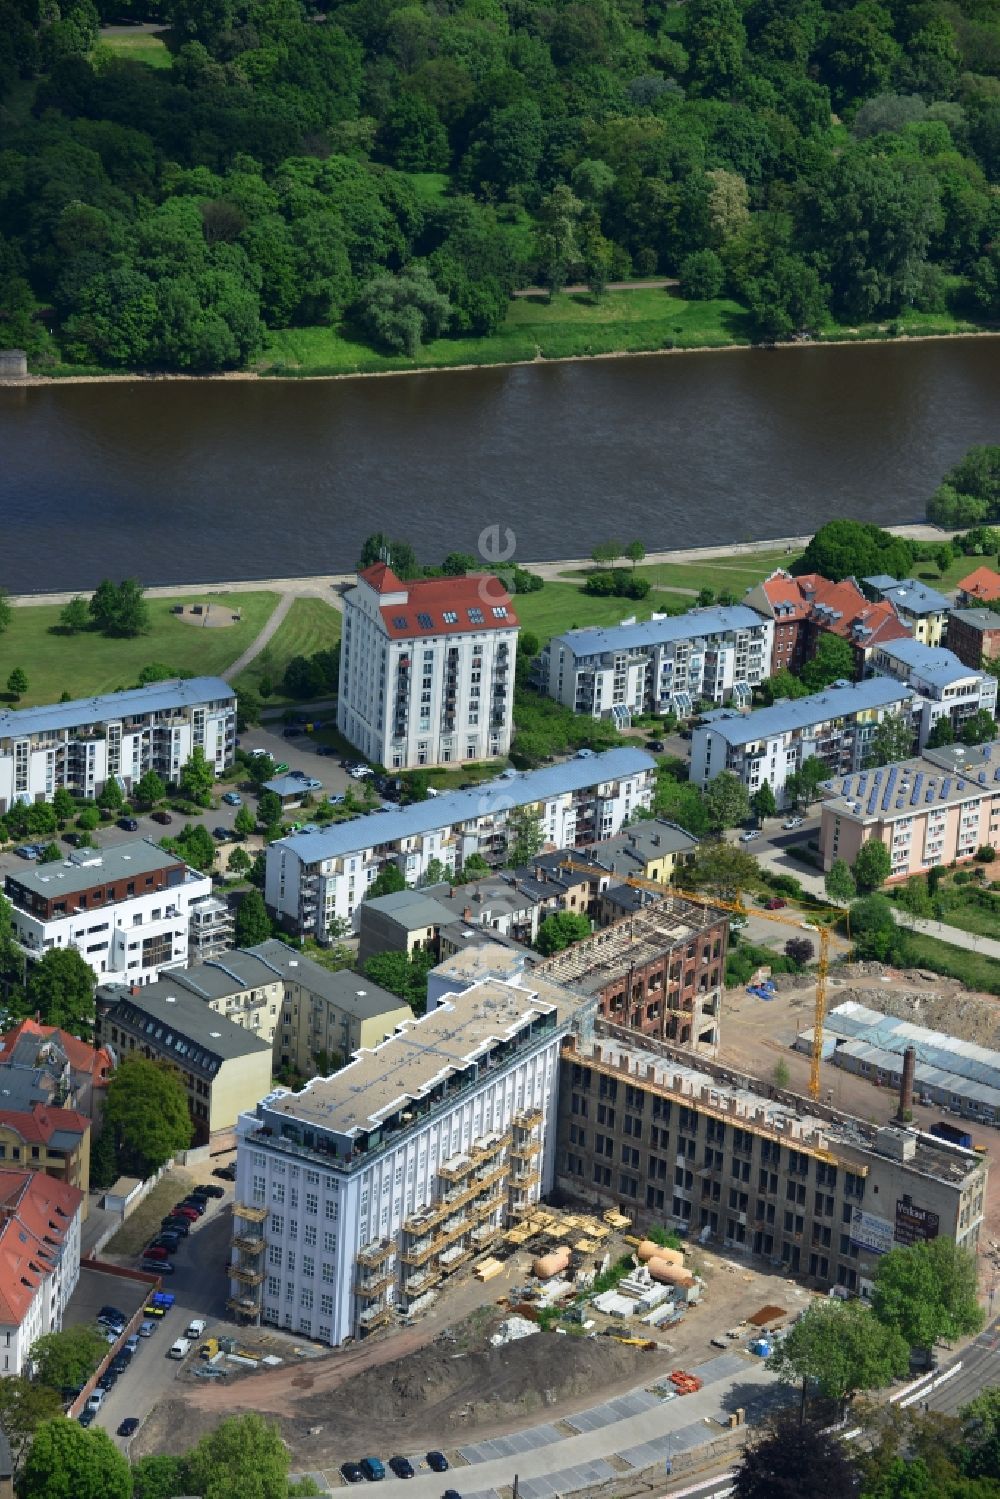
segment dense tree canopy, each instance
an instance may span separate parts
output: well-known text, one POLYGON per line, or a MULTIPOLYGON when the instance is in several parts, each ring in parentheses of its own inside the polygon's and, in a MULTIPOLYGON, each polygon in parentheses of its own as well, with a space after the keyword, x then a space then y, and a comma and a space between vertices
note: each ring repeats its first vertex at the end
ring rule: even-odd
POLYGON ((169 1065, 139 1057, 130 1057, 121 1063, 108 1086, 104 1111, 104 1130, 112 1130, 122 1167, 144 1177, 157 1170, 178 1151, 190 1146, 194 1134, 184 1084, 178 1071, 169 1065))
POLYGON ((134 0, 124 7, 109 0, 0 0, 0 345, 26 346, 35 362, 201 371, 243 366, 260 351, 267 328, 321 324, 404 351, 433 335, 491 334, 504 318, 511 288, 540 280, 552 290, 579 275, 599 294, 610 276, 679 274, 689 296, 736 296, 755 335, 765 340, 813 329, 828 317, 889 320, 908 307, 939 310, 956 281, 965 283, 965 314, 995 316, 1000 299, 1000 19, 984 0, 926 0, 919 7, 836 0, 690 0, 685 6, 566 0, 548 6, 468 0, 447 7, 390 0, 134 0), (163 67, 125 57, 97 29, 123 14, 167 22, 163 67))

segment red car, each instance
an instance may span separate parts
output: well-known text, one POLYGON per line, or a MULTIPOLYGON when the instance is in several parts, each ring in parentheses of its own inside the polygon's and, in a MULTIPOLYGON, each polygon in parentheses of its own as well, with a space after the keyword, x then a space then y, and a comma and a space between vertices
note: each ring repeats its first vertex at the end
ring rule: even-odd
POLYGON ((765 901, 765 909, 770 910, 778 910, 784 908, 787 903, 783 898, 776 896, 772 896, 765 901))
POLYGON ((169 1259, 169 1254, 166 1248, 151 1246, 144 1251, 143 1258, 149 1261, 165 1261, 169 1259))
POLYGON ((177 1205, 172 1210, 172 1215, 176 1217, 181 1217, 192 1223, 198 1222, 201 1215, 193 1208, 183 1205, 177 1205))

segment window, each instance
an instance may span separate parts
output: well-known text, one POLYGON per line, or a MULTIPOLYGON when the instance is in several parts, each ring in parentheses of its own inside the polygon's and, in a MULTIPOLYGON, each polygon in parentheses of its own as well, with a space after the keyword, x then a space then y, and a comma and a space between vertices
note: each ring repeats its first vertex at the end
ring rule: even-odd
POLYGON ((267 1291, 269 1295, 276 1297, 280 1295, 280 1279, 274 1275, 267 1278, 267 1291))
POLYGON ((291 1272, 294 1273, 296 1265, 296 1255, 294 1250, 290 1249, 286 1253, 286 1269, 291 1272))
POLYGON ((404 616, 396 616, 393 620, 394 627, 402 630, 407 628, 407 618, 404 616))
POLYGON ((444 611, 442 616, 444 623, 451 625, 458 623, 458 616, 456 612, 452 611, 444 611))
POLYGON ((418 624, 424 629, 433 629, 433 620, 431 616, 425 612, 418 612, 417 617, 418 624))
POLYGON ((313 1277, 315 1273, 315 1262, 312 1257, 303 1255, 302 1264, 302 1272, 303 1276, 313 1277))
POLYGON ((271 1214, 270 1227, 271 1233, 279 1236, 283 1233, 284 1223, 283 1215, 271 1214))
POLYGON ((312 1288, 303 1288, 300 1293, 300 1306, 306 1310, 312 1310, 314 1299, 314 1294, 312 1288))
POLYGON ((336 1251, 336 1234, 331 1232, 325 1232, 323 1240, 323 1248, 326 1253, 333 1253, 336 1251))
POLYGON ((508 613, 506 606, 494 606, 492 609, 492 613, 495 618, 500 619, 506 618, 508 613))
POLYGON ((317 1230, 315 1225, 306 1224, 304 1230, 304 1242, 306 1246, 315 1246, 317 1241, 317 1230))
POLYGON ((322 1265, 321 1278, 324 1283, 331 1284, 335 1282, 335 1267, 333 1262, 324 1260, 322 1265))
POLYGON ((322 1295, 320 1299, 320 1311, 322 1315, 332 1316, 333 1311, 333 1297, 329 1295, 322 1295))
POLYGON ((285 1188, 283 1183, 276 1182, 272 1184, 272 1202, 276 1204, 283 1204, 285 1200, 285 1188))
POLYGON ((280 1268, 282 1260, 282 1251, 280 1245, 273 1244, 269 1246, 268 1255, 268 1260, 269 1264, 280 1268))
POLYGON ((484 623, 484 616, 482 608, 470 608, 467 610, 469 621, 474 624, 480 624, 484 623))
MULTIPOLYGON (((336 1221, 338 1217, 338 1203, 336 1199, 327 1199, 324 1206, 324 1216, 327 1221, 336 1221)), ((362 1207, 362 1212, 367 1205, 365 1202, 362 1207)))
POLYGON ((316 1216, 318 1212, 318 1194, 306 1192, 305 1197, 305 1210, 308 1215, 312 1216, 316 1216))

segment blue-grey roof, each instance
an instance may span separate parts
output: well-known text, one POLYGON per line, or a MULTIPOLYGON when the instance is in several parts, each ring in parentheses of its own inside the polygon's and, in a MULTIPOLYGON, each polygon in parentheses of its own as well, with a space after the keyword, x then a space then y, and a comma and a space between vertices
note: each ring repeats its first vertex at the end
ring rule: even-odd
POLYGON ((898 661, 932 685, 943 688, 957 681, 980 675, 961 661, 953 652, 941 647, 932 647, 910 637, 888 642, 878 647, 878 655, 885 655, 898 661))
POLYGON ((751 628, 761 628, 765 622, 759 613, 743 605, 735 605, 692 610, 683 614, 634 624, 609 627, 589 627, 567 632, 555 638, 554 642, 563 646, 577 658, 601 654, 615 650, 649 647, 667 643, 751 628))
POLYGON ((726 709, 715 710, 704 715, 705 723, 733 746, 783 734, 836 718, 848 716, 863 710, 911 702, 915 695, 912 690, 890 677, 874 677, 858 683, 835 684, 821 692, 793 700, 784 700, 746 715, 738 714, 726 709))
POLYGON ((372 813, 313 834, 302 833, 271 844, 297 856, 306 865, 362 849, 372 848, 486 816, 608 781, 655 769, 655 761, 647 754, 635 748, 616 748, 585 759, 577 759, 483 783, 473 790, 452 792, 382 813, 372 813))
POLYGON ((952 609, 950 617, 958 620, 974 629, 985 631, 1000 629, 1000 614, 984 607, 982 608, 952 609))
POLYGON ((122 692, 0 713, 0 739, 73 728, 110 720, 114 721, 132 716, 196 705, 209 701, 235 698, 234 690, 229 683, 218 677, 198 677, 184 680, 165 681, 122 692))
POLYGON ((902 1054, 909 1045, 914 1047, 917 1061, 995 1089, 1000 1087, 1000 1053, 944 1033, 938 1032, 848 1001, 829 1012, 824 1027, 838 1036, 866 1043, 895 1054, 902 1054))
POLYGON ((886 575, 876 575, 863 580, 899 609, 915 615, 922 615, 948 611, 952 607, 951 601, 942 594, 915 579, 896 580, 886 575))
POLYGON ((297 795, 304 797, 310 792, 319 788, 319 781, 314 777, 303 777, 290 774, 284 774, 265 782, 262 789, 273 792, 281 798, 290 797, 297 795))

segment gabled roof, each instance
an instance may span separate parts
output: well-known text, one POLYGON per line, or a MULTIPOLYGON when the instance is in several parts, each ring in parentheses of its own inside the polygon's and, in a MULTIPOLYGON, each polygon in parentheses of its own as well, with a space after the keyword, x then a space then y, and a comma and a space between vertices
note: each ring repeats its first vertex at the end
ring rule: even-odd
POLYGON ((0 739, 75 728, 101 722, 122 720, 134 716, 186 707, 210 701, 232 700, 236 697, 232 686, 218 676, 159 682, 131 690, 61 703, 0 712, 0 739))
POLYGON ((732 746, 743 745, 879 707, 910 706, 915 695, 910 688, 890 677, 872 677, 857 683, 833 684, 822 692, 791 700, 784 700, 744 715, 728 709, 717 709, 703 715, 703 727, 694 730, 696 736, 711 729, 732 746))
POLYGON ((986 603, 1000 598, 1000 574, 984 566, 979 566, 955 585, 958 591, 986 603))
POLYGON ((569 631, 555 638, 552 643, 563 647, 577 659, 623 650, 653 647, 680 640, 691 640, 743 630, 763 629, 760 614, 743 605, 694 609, 677 616, 661 616, 642 623, 604 627, 589 627, 569 631))
POLYGON ((73 1072, 90 1073, 96 1082, 109 1074, 112 1061, 106 1049, 96 1049, 88 1043, 56 1027, 42 1025, 33 1019, 25 1019, 11 1030, 0 1035, 0 1068, 13 1065, 30 1069, 38 1065, 39 1054, 47 1041, 51 1042, 63 1052, 73 1072))
MULTIPOLYGON (((55 1144, 59 1149, 57 1137, 61 1135, 81 1138, 90 1124, 90 1120, 76 1111, 37 1103, 28 1111, 0 1107, 0 1125, 13 1129, 26 1143, 39 1144, 55 1144)), ((4 1102, 0 1088, 0 1104, 4 1102)))
POLYGON ((381 561, 370 566, 359 573, 359 579, 363 579, 371 588, 380 593, 387 592, 391 593, 405 591, 407 586, 392 570, 387 563, 381 561))
POLYGON ((21 1325, 44 1278, 55 1268, 65 1235, 82 1203, 83 1193, 40 1172, 0 1170, 0 1324, 12 1327, 21 1325))
POLYGON ((835 582, 814 573, 794 577, 779 569, 750 592, 750 596, 764 594, 776 623, 808 620, 818 627, 865 649, 882 640, 906 637, 911 633, 899 618, 892 604, 885 600, 872 603, 863 593, 855 579, 849 577, 835 582))

